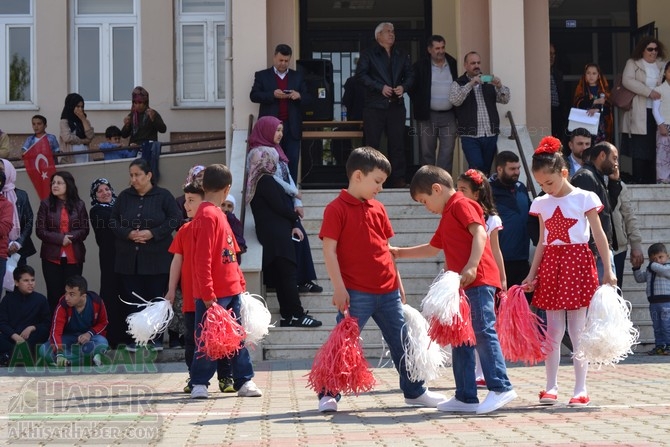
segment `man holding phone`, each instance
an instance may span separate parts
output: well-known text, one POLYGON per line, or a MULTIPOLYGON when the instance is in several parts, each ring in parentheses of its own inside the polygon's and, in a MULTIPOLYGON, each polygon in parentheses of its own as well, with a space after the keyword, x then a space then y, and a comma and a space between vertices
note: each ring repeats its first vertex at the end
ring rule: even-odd
POLYGON ((265 116, 275 116, 283 122, 284 130, 283 137, 280 144, 289 160, 289 171, 296 184, 298 180, 298 165, 300 154, 300 145, 302 137, 302 103, 308 101, 307 85, 302 74, 289 68, 292 55, 292 48, 285 44, 278 44, 275 49, 273 59, 273 66, 267 69, 256 72, 254 82, 250 94, 250 101, 260 104, 258 118, 265 116))
POLYGON ((455 109, 458 126, 458 134, 461 138, 462 148, 470 168, 478 169, 488 175, 490 173, 494 157, 497 152, 497 141, 500 130, 500 119, 497 109, 496 103, 507 104, 510 99, 510 91, 508 87, 504 86, 499 78, 492 75, 482 74, 481 67, 481 57, 477 52, 471 51, 464 58, 465 73, 451 84, 449 99, 455 109))

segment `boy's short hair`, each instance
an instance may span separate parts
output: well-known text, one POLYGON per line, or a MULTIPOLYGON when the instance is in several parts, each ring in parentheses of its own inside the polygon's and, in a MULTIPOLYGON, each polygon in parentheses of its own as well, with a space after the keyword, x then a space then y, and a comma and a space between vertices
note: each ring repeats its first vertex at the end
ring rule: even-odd
POLYGON ((377 150, 369 146, 365 146, 354 149, 351 154, 350 154, 346 163, 346 170, 347 178, 350 179, 355 171, 360 170, 365 176, 376 168, 380 169, 382 171, 389 177, 391 173, 391 164, 384 154, 377 150))
POLYGON ((26 264, 26 265, 16 267, 14 271, 13 272, 13 278, 15 281, 19 281, 24 274, 28 274, 33 277, 35 277, 35 271, 31 266, 26 264))
POLYGON ((495 164, 496 168, 499 167, 505 167, 507 163, 516 163, 520 161, 519 156, 513 152, 509 151, 502 151, 497 154, 495 160, 495 164))
POLYGON ((664 244, 662 243, 655 243, 651 245, 650 245, 648 249, 648 257, 651 257, 655 255, 663 253, 667 254, 667 250, 664 244))
POLYGON ((450 189, 454 189, 454 183, 450 174, 445 170, 437 166, 429 165, 424 165, 416 172, 412 179, 410 186, 410 195, 414 200, 418 194, 423 194, 432 195, 432 185, 436 183, 444 186, 450 189))
POLYGON ((228 167, 222 164, 213 164, 206 167, 203 174, 202 183, 202 187, 205 192, 215 192, 220 191, 231 185, 232 185, 232 174, 228 167))
POLYGON ((204 191, 200 180, 195 180, 193 181, 188 183, 184 185, 183 190, 184 193, 195 194, 200 195, 202 198, 204 195, 204 191))
POLYGON ((65 286, 71 288, 78 288, 80 293, 85 293, 88 291, 88 287, 86 279, 80 275, 73 275, 66 279, 65 286))
POLYGON ((286 44, 278 44, 275 48, 274 54, 281 54, 284 56, 292 56, 292 50, 290 46, 286 44))
POLYGON ((47 119, 45 116, 38 114, 37 114, 33 116, 31 120, 32 122, 32 119, 36 119, 41 120, 44 125, 46 126, 47 124, 47 119))
POLYGON ((121 137, 121 131, 117 126, 113 125, 108 127, 107 127, 105 131, 105 136, 107 139, 115 137, 121 137))

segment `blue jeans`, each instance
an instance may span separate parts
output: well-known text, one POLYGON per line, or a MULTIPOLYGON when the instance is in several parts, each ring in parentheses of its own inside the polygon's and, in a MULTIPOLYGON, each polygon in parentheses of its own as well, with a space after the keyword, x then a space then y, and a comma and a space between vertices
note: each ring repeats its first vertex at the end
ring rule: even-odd
POLYGON ((513 388, 507 376, 505 361, 503 357, 498 337, 494 327, 495 323, 494 300, 495 288, 490 286, 476 286, 465 291, 470 303, 472 323, 476 339, 476 347, 463 345, 459 347, 452 348, 452 362, 456 388, 455 396, 459 401, 467 403, 478 403, 475 375, 475 348, 479 355, 485 380, 489 390, 497 392, 509 391, 513 388))
MULTIPOLYGON (((76 366, 83 364, 85 359, 90 358, 97 354, 101 354, 107 351, 109 347, 107 339, 101 335, 95 335, 91 337, 90 341, 82 345, 78 344, 77 339, 80 334, 62 334, 62 343, 64 346, 64 355, 71 365, 76 366)), ((48 341, 40 346, 39 351, 39 357, 43 359, 48 363, 56 363, 56 354, 52 348, 52 344, 48 341)))
POLYGON ((650 303, 649 309, 653 327, 655 342, 655 346, 659 347, 664 345, 670 347, 670 303, 650 303))
MULTIPOLYGON (((426 391, 423 381, 414 382, 409 379, 405 365, 403 343, 407 335, 405 327, 404 315, 400 298, 399 290, 384 294, 374 294, 352 290, 348 290, 350 298, 349 314, 358 319, 359 328, 362 330, 370 317, 375 321, 389 347, 392 359, 399 374, 399 382, 405 398, 412 399, 419 397, 426 391)), ((342 313, 337 314, 337 323, 344 317, 342 313)))
MULTIPOLYGON (((596 261, 596 266, 599 282, 602 286, 602 280, 604 273, 604 267, 603 262, 600 256, 598 255, 595 257, 596 261)), ((616 275, 616 269, 614 261, 614 256, 612 250, 610 250, 610 263, 612 270, 616 275)))
MULTIPOLYGON (((201 351, 196 350, 190 370, 190 385, 204 385, 209 386, 209 381, 217 370, 217 361, 208 359, 201 351)), ((237 391, 248 381, 252 379, 254 375, 253 368, 248 350, 242 345, 237 354, 231 358, 232 370, 234 382, 234 387, 237 391)), ((217 303, 226 309, 232 309, 238 321, 240 317, 240 295, 235 295, 229 297, 221 298, 217 298, 217 303)), ((195 302, 195 338, 196 342, 200 337, 202 328, 201 325, 206 309, 205 305, 201 299, 196 299, 195 302)))
POLYGON ((478 169, 488 176, 491 170, 492 165, 497 149, 497 145, 498 135, 493 136, 476 138, 472 137, 461 137, 461 146, 469 166, 469 168, 478 169))

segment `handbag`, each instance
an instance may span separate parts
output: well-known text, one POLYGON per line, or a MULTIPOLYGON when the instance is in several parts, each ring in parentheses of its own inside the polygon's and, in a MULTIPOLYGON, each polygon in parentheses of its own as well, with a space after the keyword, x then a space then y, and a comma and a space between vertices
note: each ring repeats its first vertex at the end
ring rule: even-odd
POLYGON ((632 103, 633 99, 637 94, 633 92, 624 87, 622 83, 622 75, 618 75, 615 80, 614 87, 611 93, 610 98, 610 102, 615 106, 622 110, 627 111, 632 108, 632 103))

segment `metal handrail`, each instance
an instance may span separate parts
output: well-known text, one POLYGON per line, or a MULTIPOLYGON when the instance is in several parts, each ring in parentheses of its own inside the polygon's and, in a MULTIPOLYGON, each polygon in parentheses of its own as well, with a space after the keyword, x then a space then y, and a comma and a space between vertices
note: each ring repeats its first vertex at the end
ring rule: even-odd
POLYGON ((512 112, 508 109, 506 116, 510 122, 511 128, 511 134, 509 139, 514 139, 516 144, 526 177, 528 179, 527 186, 531 193, 533 200, 537 195, 534 183, 533 183, 530 170, 524 153, 521 144, 520 140, 513 117, 512 112))
POLYGON ((250 114, 248 120, 248 129, 246 149, 244 156, 245 157, 244 166, 244 177, 242 189, 242 205, 240 213, 240 221, 243 227, 245 223, 246 205, 247 182, 248 178, 247 156, 246 155, 249 150, 249 141, 253 126, 254 120, 253 114, 250 114))

